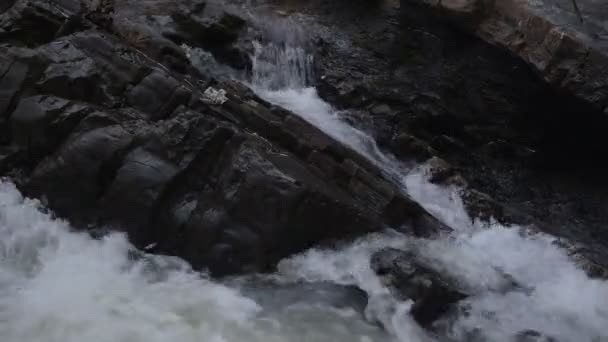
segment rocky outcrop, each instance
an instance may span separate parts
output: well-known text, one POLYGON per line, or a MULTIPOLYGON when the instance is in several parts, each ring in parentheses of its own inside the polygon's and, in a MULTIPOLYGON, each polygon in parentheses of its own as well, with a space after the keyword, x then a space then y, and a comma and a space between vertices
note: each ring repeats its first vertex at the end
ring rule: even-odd
MULTIPOLYGON (((182 256, 198 268, 208 268, 215 274, 268 270, 283 257, 323 241, 331 241, 380 229, 388 224, 410 234, 428 236, 447 229, 413 200, 400 192, 398 185, 367 159, 289 111, 267 103, 238 81, 217 81, 191 68, 177 44, 191 40, 217 48, 217 54, 232 45, 245 22, 231 15, 220 13, 218 21, 195 21, 165 9, 148 22, 144 20, 153 7, 110 14, 105 11, 22 0, 0 16, 14 28, 1 37, 1 128, 8 133, 1 150, 0 169, 6 174, 19 175, 15 179, 28 194, 40 198, 59 215, 69 218, 77 226, 110 226, 127 231, 134 242, 147 250, 182 256), (158 21, 168 23, 175 19, 175 34, 183 26, 202 25, 200 31, 187 31, 194 36, 158 34, 158 21), (23 38, 32 17, 49 28, 48 36, 23 38), (75 17, 82 23, 74 33, 60 28, 75 17), (147 33, 145 41, 130 40, 135 29, 147 33), (134 18, 130 26, 120 16, 134 18), (72 7, 84 12, 73 12, 72 7)), ((207 10, 199 4, 188 12, 194 16, 207 10)), ((119 1, 108 7, 119 12, 119 1)), ((186 3, 175 7, 182 12, 186 3)))
POLYGON ((402 5, 406 11, 412 10, 412 5, 424 6, 439 15, 454 21, 488 42, 507 49, 532 66, 546 82, 556 88, 573 95, 590 104, 599 110, 608 112, 608 94, 606 81, 608 73, 608 32, 605 24, 608 19, 608 6, 600 2, 588 0, 567 1, 551 0, 538 1, 522 0, 505 0, 499 1, 477 0, 402 0, 402 5), (577 2, 583 16, 578 16, 577 2))

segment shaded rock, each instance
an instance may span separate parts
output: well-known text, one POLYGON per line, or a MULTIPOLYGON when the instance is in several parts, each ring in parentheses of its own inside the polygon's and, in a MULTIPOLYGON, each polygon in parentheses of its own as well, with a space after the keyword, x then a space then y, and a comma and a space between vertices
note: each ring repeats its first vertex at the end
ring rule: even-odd
POLYGON ((447 279, 433 270, 421 264, 414 255, 397 249, 387 248, 375 253, 372 257, 371 264, 372 269, 380 276, 383 282, 402 298, 412 300, 414 304, 410 312, 416 321, 423 326, 427 327, 443 315, 457 302, 465 298, 465 294, 461 292, 447 279))
POLYGON ((126 49, 122 45, 98 32, 90 31, 75 34, 69 37, 71 43, 87 57, 93 60, 95 67, 94 71, 100 75, 100 82, 94 85, 106 96, 95 100, 96 103, 102 103, 110 106, 115 104, 125 93, 127 89, 138 82, 149 73, 150 67, 146 64, 142 63, 141 56, 138 58, 135 53, 126 49))
MULTIPOLYGON (((174 188, 170 207, 184 208, 184 203, 195 201, 195 207, 187 210, 189 217, 180 229, 179 223, 185 221, 178 215, 167 213, 171 221, 158 228, 168 229, 159 240, 160 244, 174 243, 177 251, 198 266, 206 265, 216 274, 232 273, 245 270, 266 269, 286 255, 309 247, 317 241, 374 230, 373 223, 359 212, 345 193, 312 173, 305 164, 290 155, 272 151, 271 146, 255 137, 235 136, 216 147, 215 156, 202 151, 178 178, 178 182, 183 182, 182 189, 174 188), (194 196, 189 189, 203 186, 203 190, 194 196), (188 174, 197 169, 202 170, 196 173, 198 179, 189 179, 188 174), (181 235, 176 242, 173 229, 178 229, 181 235)), ((213 148, 208 144, 206 149, 213 148)))
POLYGON ((50 207, 56 210, 59 214, 77 218, 85 216, 94 208, 98 197, 103 192, 98 181, 102 178, 101 169, 102 164, 107 161, 116 153, 127 146, 131 140, 131 135, 119 126, 115 125, 82 131, 77 128, 55 154, 50 156, 36 167, 27 186, 30 191, 38 196, 43 195, 47 198, 50 207))
POLYGON ((8 112, 16 96, 23 86, 28 73, 29 68, 27 64, 19 61, 7 55, 2 55, 0 58, 0 118, 6 117, 10 114, 8 112))
MULTIPOLYGON (((3 79, 11 80, 3 99, 7 112, 12 112, 11 125, 16 145, 40 148, 46 153, 32 154, 19 166, 21 150, 7 152, 0 168, 23 168, 24 190, 30 195, 43 198, 51 209, 71 220, 76 227, 110 223, 127 232, 134 242, 147 250, 183 257, 197 268, 208 268, 216 275, 271 270, 278 260, 322 242, 330 242, 374 231, 389 225, 422 236, 436 234, 446 228, 409 197, 399 191, 399 185, 370 160, 289 111, 262 100, 244 85, 234 81, 196 82, 200 75, 179 62, 183 55, 175 50, 177 42, 197 42, 198 46, 208 46, 216 57, 231 51, 243 52, 239 44, 245 23, 237 16, 201 8, 169 17, 174 2, 159 3, 139 2, 115 15, 109 16, 110 2, 92 3, 101 7, 82 17, 86 30, 73 33, 64 19, 76 14, 76 2, 63 0, 61 27, 52 33, 59 38, 31 39, 26 45, 36 46, 18 61, 28 69, 8 58, 1 60, 3 79), (177 65, 171 68, 163 67, 164 56, 175 56, 177 65), (203 89, 216 89, 219 101, 210 101, 203 89), (31 174, 27 165, 35 165, 31 174), (41 71, 32 72, 33 65, 41 71)), ((26 52, 12 47, 11 51, 26 52)))
POLYGON ((457 173, 457 171, 454 167, 444 160, 438 157, 433 157, 426 162, 428 166, 430 175, 430 181, 434 183, 448 185, 455 185, 461 187, 467 187, 467 182, 463 177, 457 173))
POLYGON ((22 146, 29 148, 36 148, 45 147, 50 149, 50 134, 48 131, 51 121, 61 113, 70 103, 68 100, 50 96, 32 96, 34 97, 25 98, 20 101, 11 118, 12 133, 14 142, 22 146))
POLYGON ((245 51, 237 44, 241 32, 245 27, 246 22, 238 16, 223 11, 206 15, 198 15, 185 14, 178 11, 171 16, 176 25, 175 32, 165 32, 164 35, 178 43, 187 43, 192 46, 201 47, 212 52, 215 58, 221 62, 238 69, 249 69, 250 65, 249 54, 245 51))
POLYGON ((385 115, 390 113, 391 111, 391 107, 385 104, 380 104, 371 108, 371 113, 374 115, 385 115))
POLYGON ((468 213, 473 219, 480 219, 486 221, 496 220, 499 222, 506 224, 514 224, 529 221, 530 218, 511 209, 501 204, 490 196, 477 190, 469 188, 464 188, 460 193, 468 213))
POLYGON ((462 153, 466 150, 466 146, 463 142, 459 141, 453 137, 446 135, 442 135, 434 136, 431 140, 430 143, 433 148, 441 152, 448 153, 462 153))
POLYGON ((401 133, 392 140, 391 144, 395 152, 401 157, 405 159, 412 159, 418 161, 423 161, 429 158, 434 154, 432 149, 427 143, 420 139, 412 135, 405 133, 401 133))
POLYGON ((521 161, 532 160, 532 159, 536 152, 532 149, 502 140, 498 140, 490 142, 484 146, 485 151, 492 156, 505 159, 515 159, 521 161))
POLYGON ((11 8, 0 14, 0 40, 8 41, 17 45, 33 47, 52 41, 56 36, 66 17, 57 6, 50 2, 22 0, 14 1, 10 0, 8 2, 14 2, 11 8))
POLYGON ((477 0, 432 1, 428 0, 402 0, 402 6, 406 10, 414 4, 424 6, 450 19, 454 19, 479 37, 493 44, 509 50, 536 69, 546 82, 571 94, 603 111, 606 107, 608 96, 606 89, 606 77, 608 62, 608 47, 603 40, 607 35, 604 24, 608 14, 608 8, 597 2, 588 0, 577 0, 585 23, 580 21, 571 3, 554 0, 540 1, 528 1, 508 0, 497 2, 477 0))
POLYGON ((8 1, 4 1, 1 5, 0 3, 0 14, 4 12, 13 6, 13 4, 18 0, 6 0, 8 1))
POLYGON ((46 68, 36 85, 44 93, 51 94, 70 99, 89 101, 95 103, 103 103, 109 100, 109 96, 103 93, 103 81, 98 66, 93 59, 88 57, 86 53, 79 49, 71 41, 55 41, 43 46, 39 49, 40 53, 51 61, 46 68))
POLYGON ((143 79, 137 86, 136 85, 126 97, 130 105, 149 114, 151 119, 155 120, 164 117, 180 105, 186 103, 190 100, 190 92, 185 88, 175 79, 164 72, 154 71, 143 79))
POLYGON ((132 226, 146 222, 153 213, 149 212, 154 208, 166 184, 177 174, 178 169, 163 157, 149 151, 144 147, 137 147, 122 159, 122 163, 117 170, 106 169, 107 177, 107 182, 111 182, 106 188, 100 203, 104 216, 117 219, 128 226, 132 226))

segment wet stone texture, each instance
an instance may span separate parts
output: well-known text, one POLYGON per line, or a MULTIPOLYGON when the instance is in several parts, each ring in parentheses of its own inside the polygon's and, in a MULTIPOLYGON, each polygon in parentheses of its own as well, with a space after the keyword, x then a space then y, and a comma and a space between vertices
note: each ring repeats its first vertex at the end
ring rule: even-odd
POLYGON ((0 61, 0 106, 4 136, 1 169, 21 176, 14 179, 29 195, 39 197, 59 215, 71 219, 76 226, 107 225, 127 231, 132 240, 140 246, 155 246, 154 251, 181 256, 198 268, 208 268, 215 274, 270 270, 279 259, 321 242, 351 237, 392 225, 410 233, 428 237, 446 228, 412 200, 398 192, 398 186, 369 161, 290 112, 263 101, 237 81, 213 81, 213 92, 223 91, 223 101, 208 102, 203 95, 213 80, 193 68, 178 44, 195 43, 210 49, 217 59, 246 69, 236 57, 240 52, 234 44, 247 23, 239 17, 203 3, 182 2, 166 8, 161 4, 139 3, 128 6, 120 2, 103 1, 78 5, 78 1, 51 2, 22 0, 0 15, 2 54, 0 61), (66 28, 75 18, 81 24, 66 28), (46 30, 31 30, 31 24, 46 30))

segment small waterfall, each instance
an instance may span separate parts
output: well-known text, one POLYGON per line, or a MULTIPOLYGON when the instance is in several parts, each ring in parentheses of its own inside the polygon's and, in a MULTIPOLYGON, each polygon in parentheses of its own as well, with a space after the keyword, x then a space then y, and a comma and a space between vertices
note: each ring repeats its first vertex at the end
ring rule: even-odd
POLYGON ((309 54, 301 47, 273 43, 263 44, 254 41, 254 54, 252 57, 252 82, 255 87, 267 90, 296 89, 306 88, 314 83, 313 70, 313 56, 309 54))
POLYGON ((287 108, 339 141, 359 152, 384 169, 386 173, 400 181, 404 191, 442 221, 455 229, 452 234, 433 240, 418 239, 389 232, 369 235, 339 249, 313 249, 282 261, 279 267, 279 276, 298 282, 325 282, 357 286, 369 295, 366 317, 378 322, 399 342, 443 341, 427 334, 408 315, 409 303, 392 296, 380 282, 370 266, 370 255, 383 248, 389 247, 416 252, 435 267, 473 291, 461 308, 468 313, 451 316, 444 322, 446 341, 524 341, 529 333, 533 340, 586 341, 604 341, 608 336, 604 328, 608 322, 608 282, 589 278, 568 256, 566 251, 556 246, 554 237, 529 231, 524 227, 507 227, 499 224, 474 221, 468 216, 457 189, 440 187, 428 181, 428 170, 425 166, 409 169, 390 155, 382 152, 372 137, 341 120, 342 115, 319 97, 312 83, 312 58, 301 49, 282 45, 257 45, 254 57, 253 89, 268 101, 287 108), (504 291, 496 291, 502 284, 506 273, 527 291, 515 289, 504 291))

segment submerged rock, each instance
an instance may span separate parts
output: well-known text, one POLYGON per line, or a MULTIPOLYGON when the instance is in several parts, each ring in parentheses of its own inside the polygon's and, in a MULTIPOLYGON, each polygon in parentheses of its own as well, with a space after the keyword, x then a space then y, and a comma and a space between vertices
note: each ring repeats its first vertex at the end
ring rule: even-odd
POLYGON ((410 312, 416 321, 423 326, 427 327, 445 314, 459 301, 467 297, 464 293, 460 292, 450 280, 428 267, 421 264, 413 254, 392 248, 387 248, 377 252, 372 256, 371 265, 372 269, 378 274, 388 287, 392 289, 395 294, 405 300, 408 299, 414 302, 410 312))

